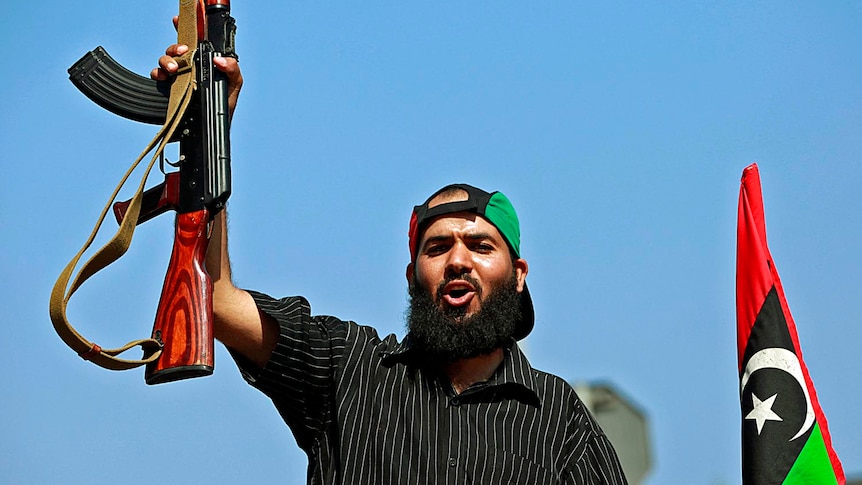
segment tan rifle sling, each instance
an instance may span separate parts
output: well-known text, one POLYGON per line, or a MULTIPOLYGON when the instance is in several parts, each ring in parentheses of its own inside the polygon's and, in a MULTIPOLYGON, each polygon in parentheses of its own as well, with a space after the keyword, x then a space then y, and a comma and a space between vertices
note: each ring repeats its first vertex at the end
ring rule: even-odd
POLYGON ((122 370, 134 368, 157 360, 161 353, 161 346, 157 340, 150 338, 131 341, 119 348, 106 349, 89 341, 78 333, 69 322, 66 315, 67 306, 72 296, 86 280, 121 257, 129 247, 138 221, 145 184, 151 170, 161 155, 182 120, 195 88, 195 70, 193 61, 198 39, 198 0, 179 0, 178 43, 189 46, 189 52, 176 59, 180 68, 172 83, 165 123, 145 149, 124 174, 101 213, 95 226, 85 244, 61 272, 50 295, 49 313, 55 330, 65 343, 83 358, 107 369, 122 370), (130 176, 146 156, 155 149, 154 153, 130 202, 122 222, 114 236, 83 265, 72 280, 72 275, 84 253, 90 248, 112 204, 130 176), (116 356, 139 345, 145 353, 142 359, 124 359, 116 356))

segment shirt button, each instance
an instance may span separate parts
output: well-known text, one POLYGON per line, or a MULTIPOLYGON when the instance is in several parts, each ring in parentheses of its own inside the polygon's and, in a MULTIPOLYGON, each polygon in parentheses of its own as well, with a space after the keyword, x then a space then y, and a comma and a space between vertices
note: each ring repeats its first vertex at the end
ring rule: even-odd
POLYGON ((458 398, 452 398, 450 402, 452 406, 459 406, 461 403, 460 399, 458 398))
POLYGON ((450 467, 455 467, 457 463, 455 458, 449 458, 448 463, 450 467))

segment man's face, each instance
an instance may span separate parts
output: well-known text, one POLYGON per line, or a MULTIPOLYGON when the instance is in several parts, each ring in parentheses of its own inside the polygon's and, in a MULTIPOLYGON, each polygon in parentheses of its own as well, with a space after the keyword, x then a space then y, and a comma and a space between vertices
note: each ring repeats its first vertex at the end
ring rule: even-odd
POLYGON ((414 282, 428 290, 433 300, 439 303, 441 310, 448 314, 460 313, 467 317, 476 313, 482 306, 484 300, 493 289, 501 287, 514 276, 518 293, 523 290, 527 269, 526 262, 522 259, 512 260, 508 246, 496 227, 482 217, 471 213, 464 212, 445 215, 434 220, 425 229, 419 244, 415 263, 408 266, 408 282, 414 282))
MULTIPOLYGON (((482 217, 468 212, 461 212, 441 216, 431 222, 421 236, 415 262, 407 266, 407 278, 410 285, 411 306, 408 318, 411 332, 429 352, 445 360, 451 361, 488 352, 504 344, 509 340, 520 317, 520 293, 523 289, 528 267, 523 259, 512 259, 507 243, 496 227, 482 217)), ((457 195, 433 200, 430 205, 460 200, 457 195)))

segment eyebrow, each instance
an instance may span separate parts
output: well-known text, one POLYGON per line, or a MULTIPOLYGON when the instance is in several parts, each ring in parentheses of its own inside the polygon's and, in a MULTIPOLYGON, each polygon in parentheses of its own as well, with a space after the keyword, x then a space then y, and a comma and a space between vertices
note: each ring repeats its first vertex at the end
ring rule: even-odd
MULTIPOLYGON (((471 241, 479 241, 493 239, 493 234, 486 232, 477 232, 473 233, 465 234, 464 239, 471 241)), ((448 241, 454 239, 454 236, 446 234, 448 235, 433 236, 426 238, 422 244, 422 248, 426 247, 432 243, 438 243, 448 241)))

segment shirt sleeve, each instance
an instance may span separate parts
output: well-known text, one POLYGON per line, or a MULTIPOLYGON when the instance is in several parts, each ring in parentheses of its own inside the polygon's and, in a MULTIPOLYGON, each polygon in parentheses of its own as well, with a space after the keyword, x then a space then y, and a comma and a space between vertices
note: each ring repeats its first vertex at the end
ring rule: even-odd
POLYGON ((623 471, 616 452, 610 441, 581 401, 577 401, 576 410, 569 424, 569 428, 577 431, 570 434, 568 446, 571 450, 571 459, 562 480, 564 484, 615 485, 627 485, 627 480, 623 471))
POLYGON ((321 316, 311 317, 308 301, 302 297, 290 297, 276 299, 260 293, 249 291, 259 309, 274 319, 280 328, 278 341, 269 362, 261 370, 236 353, 231 352, 246 381, 272 399, 277 409, 294 434, 300 447, 308 450, 317 434, 323 430, 328 418, 334 396, 335 376, 338 364, 344 353, 347 330, 347 323, 333 317, 321 316))
POLYGON ((627 485, 627 481, 616 453, 613 447, 605 435, 601 434, 594 437, 586 448, 582 459, 578 461, 565 483, 578 484, 611 485, 627 485))

